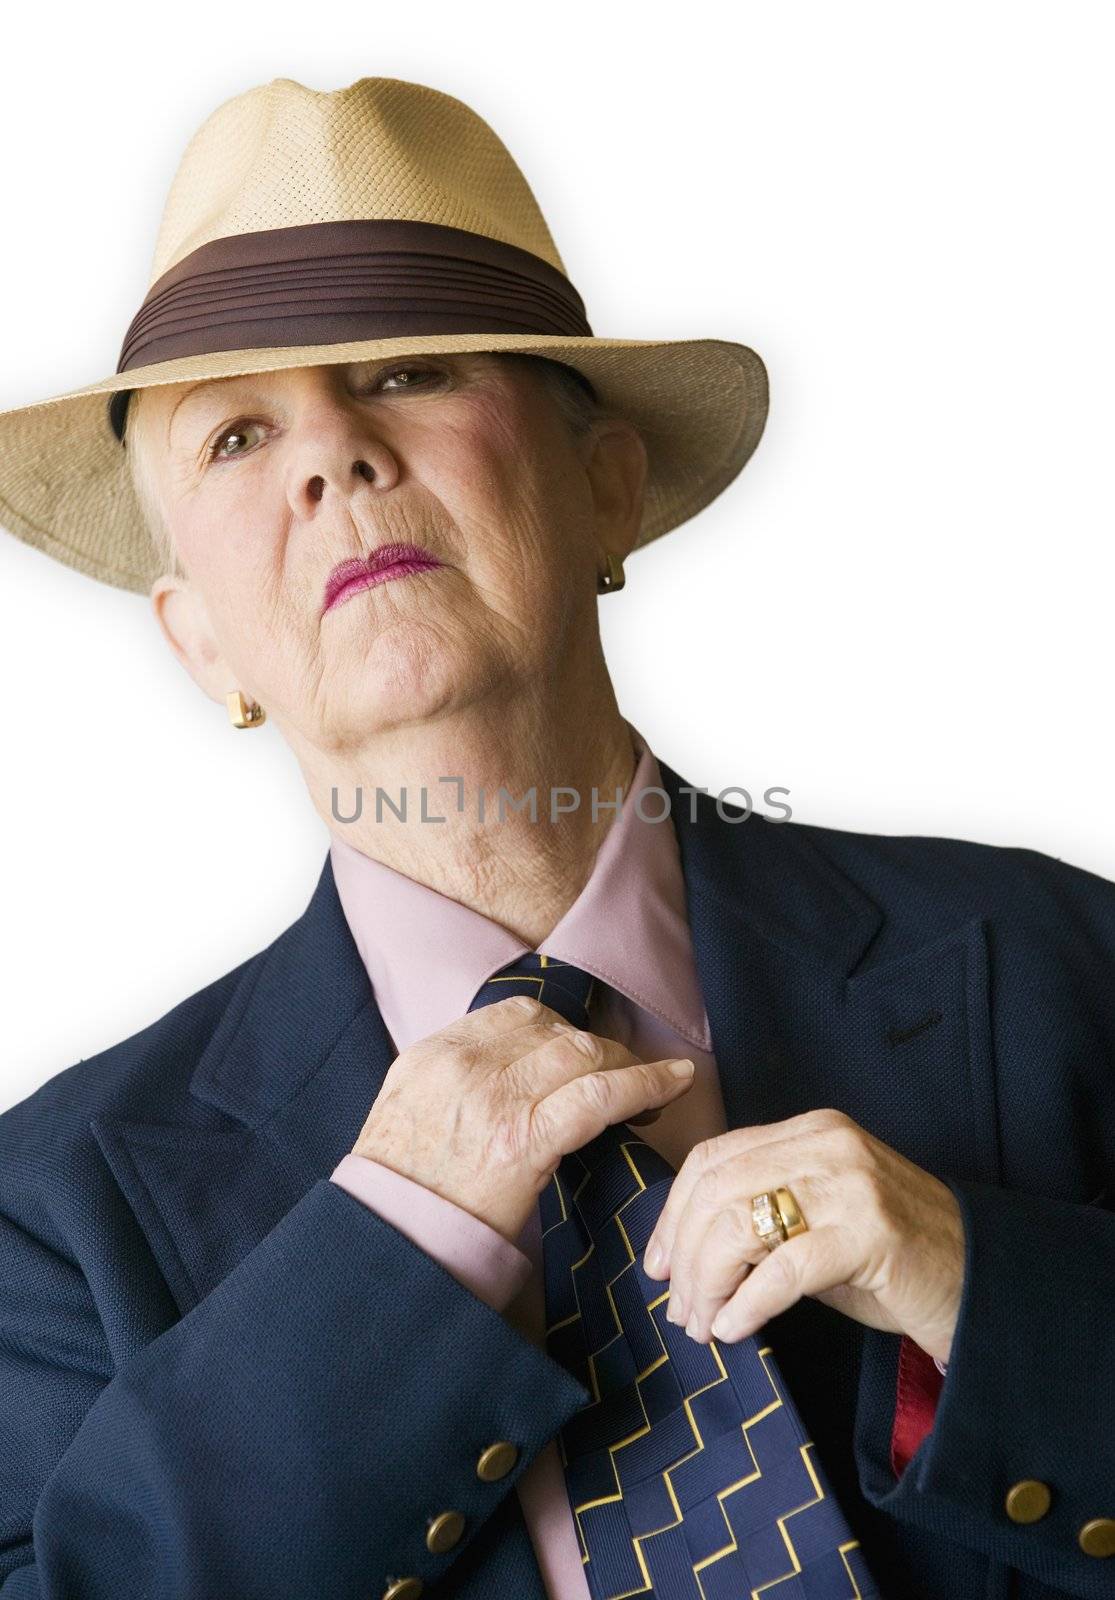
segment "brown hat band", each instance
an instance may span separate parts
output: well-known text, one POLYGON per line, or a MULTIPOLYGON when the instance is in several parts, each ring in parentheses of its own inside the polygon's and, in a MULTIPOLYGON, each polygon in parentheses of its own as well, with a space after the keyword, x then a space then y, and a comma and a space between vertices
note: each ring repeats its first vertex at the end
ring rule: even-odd
MULTIPOLYGON (((125 334, 116 372, 185 356, 229 350, 327 344, 441 333, 530 333, 592 337, 581 298, 565 274, 529 251, 467 230, 411 220, 358 219, 263 230, 214 239, 191 252, 153 284, 125 334)), ((111 395, 108 418, 122 440, 129 390, 111 395)))

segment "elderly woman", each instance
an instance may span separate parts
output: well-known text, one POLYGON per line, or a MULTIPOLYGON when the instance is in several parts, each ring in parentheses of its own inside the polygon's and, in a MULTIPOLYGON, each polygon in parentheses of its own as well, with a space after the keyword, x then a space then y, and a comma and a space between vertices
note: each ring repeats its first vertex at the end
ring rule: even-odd
POLYGON ((1115 1222, 1108 1205, 1115 1168, 1115 885, 1035 852, 942 839, 873 836, 754 817, 682 780, 619 711, 600 642, 596 596, 622 587, 625 557, 699 510, 739 472, 763 429, 763 365, 743 345, 596 339, 521 174, 488 126, 457 100, 397 79, 365 79, 331 94, 280 79, 221 106, 190 144, 167 203, 152 283, 110 380, 0 417, 0 501, 12 532, 100 580, 147 592, 169 648, 239 729, 276 729, 294 751, 330 845, 311 904, 271 945, 121 1044, 60 1074, 0 1119, 0 1595, 5 1600, 415 1600, 423 1594, 506 1600, 791 1596, 1046 1600, 1111 1593, 1115 1542, 1115 1222))

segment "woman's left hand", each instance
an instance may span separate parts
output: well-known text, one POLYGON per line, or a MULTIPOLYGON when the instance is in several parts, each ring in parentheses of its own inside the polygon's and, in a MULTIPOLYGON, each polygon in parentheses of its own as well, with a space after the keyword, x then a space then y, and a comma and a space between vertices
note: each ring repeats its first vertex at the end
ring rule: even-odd
POLYGON ((670 1279, 670 1316, 702 1343, 710 1337, 734 1343, 807 1294, 871 1328, 904 1333, 929 1354, 947 1363, 958 1316, 964 1275, 964 1230, 959 1204, 948 1186, 861 1128, 843 1112, 823 1108, 777 1123, 732 1130, 695 1146, 678 1171, 643 1258, 649 1276, 670 1279), (780 1187, 791 1188, 808 1228, 769 1251, 755 1233, 751 1216, 751 1196, 780 1187), (655 1242, 663 1248, 660 1262, 651 1253, 655 1242))

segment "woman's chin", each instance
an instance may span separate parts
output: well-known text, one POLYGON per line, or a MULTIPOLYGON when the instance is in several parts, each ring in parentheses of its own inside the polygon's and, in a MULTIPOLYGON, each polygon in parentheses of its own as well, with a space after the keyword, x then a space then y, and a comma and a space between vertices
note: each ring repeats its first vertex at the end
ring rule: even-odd
POLYGON ((396 663, 389 674, 366 677, 360 686, 353 685, 350 692, 344 692, 342 702, 348 709, 347 721, 367 734, 372 731, 385 731, 404 724, 419 724, 430 721, 469 698, 467 683, 452 674, 431 668, 425 672, 406 672, 396 663))
POLYGON ((466 698, 491 679, 491 663, 477 648, 475 639, 463 639, 427 622, 395 627, 364 654, 358 670, 360 682, 366 686, 370 697, 379 705, 406 710, 414 717, 440 708, 458 698, 466 698))

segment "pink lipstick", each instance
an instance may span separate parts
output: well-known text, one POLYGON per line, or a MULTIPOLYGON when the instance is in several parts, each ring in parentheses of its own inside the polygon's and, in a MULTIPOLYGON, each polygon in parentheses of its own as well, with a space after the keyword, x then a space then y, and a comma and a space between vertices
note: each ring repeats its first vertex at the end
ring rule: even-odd
POLYGON ((330 574, 326 584, 322 614, 365 588, 419 571, 441 566, 441 561, 429 551, 414 544, 397 542, 381 545, 366 558, 350 559, 339 563, 330 574))

